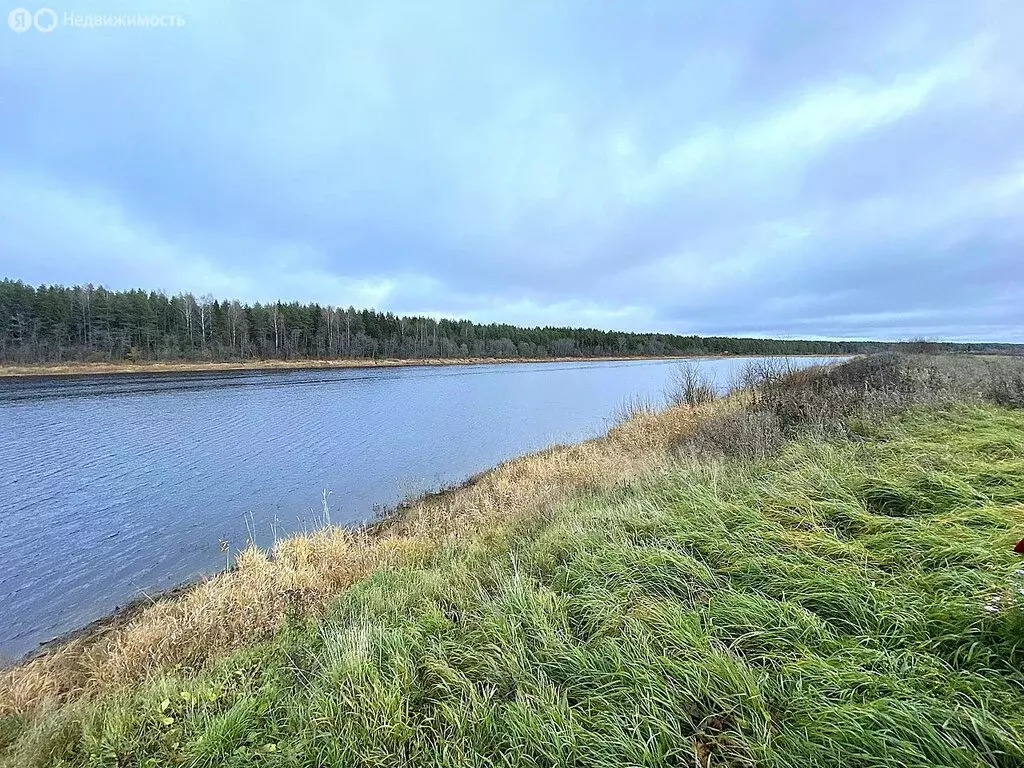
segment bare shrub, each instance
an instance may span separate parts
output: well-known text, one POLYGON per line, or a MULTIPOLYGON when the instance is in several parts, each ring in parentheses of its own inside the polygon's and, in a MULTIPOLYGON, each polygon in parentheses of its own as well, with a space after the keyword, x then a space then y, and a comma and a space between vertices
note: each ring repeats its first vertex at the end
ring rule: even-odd
POLYGON ((697 365, 693 363, 683 363, 676 368, 672 375, 666 397, 670 404, 677 405, 699 406, 714 401, 717 396, 714 380, 697 365))
POLYGON ((985 397, 1000 405, 1017 408, 1024 408, 1024 363, 1014 361, 1013 363, 1007 362, 997 367, 985 392, 985 397))
POLYGON ((777 416, 769 412, 744 408, 722 412, 701 422, 693 434, 685 437, 677 447, 682 452, 696 456, 719 455, 757 460, 766 458, 778 452, 785 439, 777 416))
POLYGON ((804 369, 795 367, 789 359, 771 358, 761 358, 748 361, 740 370, 732 383, 732 390, 744 390, 752 392, 757 392, 780 381, 804 369))

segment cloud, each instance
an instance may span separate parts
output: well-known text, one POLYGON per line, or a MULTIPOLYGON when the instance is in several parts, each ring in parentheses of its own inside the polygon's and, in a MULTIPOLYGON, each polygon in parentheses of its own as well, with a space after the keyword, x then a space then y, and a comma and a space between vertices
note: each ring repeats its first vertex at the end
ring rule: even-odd
POLYGON ((48 35, 0 31, 0 219, 3 274, 33 282, 95 282, 263 300, 280 298, 517 322, 701 333, 896 338, 918 335, 1022 340, 1024 116, 1020 50, 1012 32, 1024 23, 1024 8, 1013 2, 915 2, 842 5, 754 1, 741 14, 718 3, 595 6, 585 2, 501 4, 448 0, 435 4, 298 2, 283 8, 262 3, 97 2, 82 13, 178 13, 186 25, 170 29, 58 29, 48 35))

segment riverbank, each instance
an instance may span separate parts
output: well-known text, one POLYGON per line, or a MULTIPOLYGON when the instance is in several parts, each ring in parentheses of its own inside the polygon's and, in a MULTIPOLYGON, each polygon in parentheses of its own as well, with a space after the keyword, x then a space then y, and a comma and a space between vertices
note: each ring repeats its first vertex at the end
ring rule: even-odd
MULTIPOLYGON (((318 359, 225 361, 221 362, 186 361, 96 363, 72 362, 57 364, 23 365, 0 364, 0 378, 159 373, 192 373, 246 371, 274 371, 316 369, 475 365, 539 363, 653 361, 726 358, 738 356, 722 355, 672 356, 510 358, 439 358, 407 359, 318 359)), ((788 357, 831 357, 828 355, 791 355, 788 357)))
POLYGON ((509 764, 878 765, 1015 764, 1024 757, 1023 632, 1012 548, 1024 525, 1024 419, 1020 371, 1001 361, 882 359, 786 376, 771 370, 749 371, 752 390, 707 403, 699 385, 678 392, 681 405, 659 413, 639 408, 602 438, 509 461, 463 487, 413 502, 377 530, 328 530, 283 540, 269 554, 247 549, 232 570, 147 610, 104 636, 74 642, 7 673, 0 684, 0 748, 10 765, 175 764, 298 765, 505 763, 509 764))

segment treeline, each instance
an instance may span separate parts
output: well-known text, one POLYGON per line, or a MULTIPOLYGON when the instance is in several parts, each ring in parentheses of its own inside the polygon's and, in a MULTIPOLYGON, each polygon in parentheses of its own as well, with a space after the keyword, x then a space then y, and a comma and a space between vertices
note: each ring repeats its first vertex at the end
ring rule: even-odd
MULTIPOLYGON (((874 342, 804 341, 630 333, 578 328, 522 327, 386 313, 314 304, 285 303, 249 304, 186 293, 174 295, 143 290, 111 291, 99 286, 32 286, 8 279, 0 282, 0 360, 10 363, 95 362, 107 361, 366 358, 517 358, 628 356, 696 354, 820 354, 865 352, 887 346, 874 342)), ((951 345, 965 352, 980 345, 951 345)))

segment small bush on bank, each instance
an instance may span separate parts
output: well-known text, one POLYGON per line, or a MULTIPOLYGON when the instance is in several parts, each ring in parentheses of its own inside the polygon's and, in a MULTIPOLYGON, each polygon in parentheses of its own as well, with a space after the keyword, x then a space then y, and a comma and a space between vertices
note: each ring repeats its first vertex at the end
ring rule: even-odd
POLYGON ((783 432, 778 417, 771 412, 752 409, 740 409, 730 412, 725 412, 709 418, 702 422, 691 436, 684 439, 681 444, 685 451, 695 456, 719 454, 754 460, 763 459, 778 452, 784 441, 783 432))
POLYGON ((693 407, 703 405, 714 401, 717 396, 714 379, 707 374, 697 365, 693 363, 684 363, 677 367, 673 372, 666 396, 670 405, 685 405, 693 407))
POLYGON ((985 398, 1000 405, 1016 408, 1024 408, 1024 363, 1015 365, 1009 361, 1003 361, 997 367, 997 372, 988 383, 985 393, 985 398))

